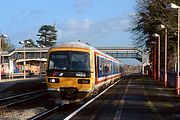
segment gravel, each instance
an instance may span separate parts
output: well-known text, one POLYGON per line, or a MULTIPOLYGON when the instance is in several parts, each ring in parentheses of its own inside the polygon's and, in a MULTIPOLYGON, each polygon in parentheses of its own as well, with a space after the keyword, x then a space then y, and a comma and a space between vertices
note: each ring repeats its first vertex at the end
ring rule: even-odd
MULTIPOLYGON (((8 97, 8 96, 20 94, 25 93, 42 89, 44 89, 46 88, 45 84, 42 84, 42 81, 44 80, 40 80, 36 79, 38 80, 26 80, 14 81, 0 82, 0 98, 8 97)), ((0 111, 0 120, 25 120, 34 116, 47 110, 43 105, 42 107, 39 103, 39 106, 34 107, 29 105, 23 107, 25 108, 9 108, 1 110, 0 111)))
POLYGON ((0 111, 0 120, 25 120, 34 116, 40 113, 43 113, 41 112, 48 110, 43 107, 36 107, 38 108, 33 108, 22 110, 12 110, 14 109, 10 110, 11 109, 0 111))

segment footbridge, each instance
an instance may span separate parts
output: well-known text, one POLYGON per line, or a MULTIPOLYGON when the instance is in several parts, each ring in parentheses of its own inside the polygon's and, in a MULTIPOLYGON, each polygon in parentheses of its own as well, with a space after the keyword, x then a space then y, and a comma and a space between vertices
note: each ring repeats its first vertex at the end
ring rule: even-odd
POLYGON ((115 58, 132 58, 136 59, 141 62, 143 62, 143 54, 138 48, 132 47, 98 47, 99 50, 105 53, 110 55, 111 56, 115 58))
POLYGON ((149 61, 149 57, 148 53, 143 52, 141 51, 137 48, 133 47, 98 47, 99 50, 114 57, 115 58, 131 58, 136 59, 141 62, 142 62, 142 73, 145 74, 145 66, 149 66, 150 65, 149 61))
MULTIPOLYGON (((48 49, 50 48, 28 48, 24 49, 22 48, 18 48, 10 52, 6 52, 2 54, 3 60, 4 60, 8 62, 9 59, 34 59, 47 58, 48 49), (24 53, 26 53, 26 58, 24 58, 24 53)), ((130 47, 98 47, 97 49, 116 58, 133 58, 139 60, 141 62, 143 62, 143 52, 141 52, 138 48, 130 47)))

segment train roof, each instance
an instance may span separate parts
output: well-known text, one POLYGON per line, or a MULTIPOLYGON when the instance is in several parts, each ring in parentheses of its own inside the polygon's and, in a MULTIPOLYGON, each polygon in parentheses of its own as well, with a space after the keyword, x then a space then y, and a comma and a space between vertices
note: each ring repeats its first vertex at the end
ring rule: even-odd
POLYGON ((97 50, 97 49, 87 44, 85 44, 81 42, 71 41, 73 42, 68 42, 62 43, 58 45, 54 46, 55 47, 66 47, 79 48, 85 48, 93 50, 97 50))

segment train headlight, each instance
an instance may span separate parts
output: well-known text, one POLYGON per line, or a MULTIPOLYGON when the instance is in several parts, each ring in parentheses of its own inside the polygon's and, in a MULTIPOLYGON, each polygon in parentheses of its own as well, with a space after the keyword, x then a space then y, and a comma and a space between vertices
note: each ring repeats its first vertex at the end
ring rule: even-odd
POLYGON ((88 79, 78 79, 78 84, 90 84, 90 80, 88 79))
POLYGON ((80 77, 86 77, 86 73, 79 72, 75 74, 77 75, 75 76, 80 77))
POLYGON ((54 83, 55 83, 55 79, 51 79, 51 82, 54 83))
POLYGON ((59 83, 59 79, 57 78, 48 78, 48 82, 51 83, 59 83))

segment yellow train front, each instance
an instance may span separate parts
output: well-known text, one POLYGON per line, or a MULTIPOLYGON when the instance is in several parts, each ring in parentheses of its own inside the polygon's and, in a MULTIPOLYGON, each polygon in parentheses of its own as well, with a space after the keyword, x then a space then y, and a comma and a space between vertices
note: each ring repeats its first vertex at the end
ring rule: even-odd
POLYGON ((93 94, 103 87, 104 87, 111 83, 118 77, 121 75, 120 71, 119 62, 113 58, 105 54, 104 54, 96 49, 85 44, 78 42, 68 42, 55 47, 52 47, 49 51, 46 77, 46 81, 49 93, 51 94, 54 99, 55 97, 55 103, 61 104, 62 101, 67 101, 65 102, 71 103, 79 101, 83 99, 91 94, 93 94))

